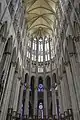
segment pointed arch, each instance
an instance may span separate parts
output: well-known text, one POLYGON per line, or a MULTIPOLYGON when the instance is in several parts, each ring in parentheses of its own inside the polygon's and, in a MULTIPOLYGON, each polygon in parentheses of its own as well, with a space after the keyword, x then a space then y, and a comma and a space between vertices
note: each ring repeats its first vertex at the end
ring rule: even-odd
POLYGON ((51 87, 51 80, 49 75, 48 77, 47 75, 46 80, 47 89, 50 91, 51 87))
POLYGON ((29 76, 27 72, 25 75, 25 83, 28 84, 29 80, 29 76))
POLYGON ((12 46, 13 36, 12 35, 8 38, 5 48, 6 51, 4 52, 7 53, 11 54, 13 49, 12 46))
POLYGON ((53 84, 54 86, 56 82, 57 83, 56 73, 53 73, 53 84))

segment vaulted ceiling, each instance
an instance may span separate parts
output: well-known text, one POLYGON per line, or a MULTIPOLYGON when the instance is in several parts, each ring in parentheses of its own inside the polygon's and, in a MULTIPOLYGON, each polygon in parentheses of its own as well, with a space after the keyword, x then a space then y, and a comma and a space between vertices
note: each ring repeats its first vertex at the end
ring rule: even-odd
POLYGON ((26 12, 25 16, 26 20, 26 25, 28 34, 35 36, 33 37, 40 36, 38 37, 47 36, 49 35, 52 36, 54 27, 55 27, 55 21, 57 18, 58 1, 59 0, 24 0, 24 4, 26 8, 26 12))

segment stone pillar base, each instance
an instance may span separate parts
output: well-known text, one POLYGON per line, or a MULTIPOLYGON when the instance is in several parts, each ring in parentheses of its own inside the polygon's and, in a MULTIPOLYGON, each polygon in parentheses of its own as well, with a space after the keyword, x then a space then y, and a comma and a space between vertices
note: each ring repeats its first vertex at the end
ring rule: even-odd
POLYGON ((12 116, 12 113, 13 109, 12 108, 8 108, 7 119, 7 120, 11 120, 12 116))
POLYGON ((24 115, 23 120, 28 120, 28 119, 27 115, 24 115))
POLYGON ((67 110, 63 112, 65 113, 61 113, 59 117, 60 120, 68 120, 66 119, 70 120, 74 120, 73 115, 72 109, 67 109, 67 110))
POLYGON ((57 116, 55 115, 53 115, 52 120, 57 120, 57 116))
POLYGON ((20 120, 21 116, 20 112, 19 114, 18 112, 16 115, 17 120, 20 120))

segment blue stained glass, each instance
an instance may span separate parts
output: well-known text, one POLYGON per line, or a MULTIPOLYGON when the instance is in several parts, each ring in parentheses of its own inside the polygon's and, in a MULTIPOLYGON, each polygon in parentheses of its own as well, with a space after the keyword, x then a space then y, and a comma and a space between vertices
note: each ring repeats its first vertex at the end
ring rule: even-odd
POLYGON ((44 89, 43 84, 39 84, 38 88, 38 92, 43 92, 44 89))
POLYGON ((26 90, 26 82, 24 85, 24 90, 26 90))

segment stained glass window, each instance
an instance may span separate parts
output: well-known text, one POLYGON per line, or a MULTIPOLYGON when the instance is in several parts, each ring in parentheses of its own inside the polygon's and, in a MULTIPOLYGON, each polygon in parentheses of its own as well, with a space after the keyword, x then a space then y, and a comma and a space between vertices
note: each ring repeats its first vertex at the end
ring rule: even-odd
POLYGON ((39 84, 38 89, 39 92, 43 92, 44 89, 43 84, 39 84))
POLYGON ((39 107, 40 110, 43 109, 43 104, 41 103, 40 102, 39 107))
POLYGON ((39 118, 42 118, 43 120, 43 104, 41 103, 39 103, 39 109, 38 114, 39 118))

